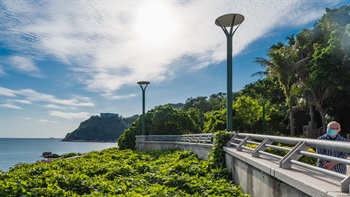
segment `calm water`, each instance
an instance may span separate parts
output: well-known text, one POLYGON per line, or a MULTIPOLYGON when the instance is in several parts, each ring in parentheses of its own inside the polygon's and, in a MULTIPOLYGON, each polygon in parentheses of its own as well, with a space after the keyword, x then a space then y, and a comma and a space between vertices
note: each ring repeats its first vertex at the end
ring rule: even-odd
POLYGON ((55 153, 59 155, 72 152, 81 153, 86 153, 95 150, 99 151, 108 148, 113 147, 117 147, 117 143, 110 143, 88 142, 61 142, 61 139, 46 139, 14 138, 0 138, 0 170, 4 171, 8 171, 10 167, 14 165, 20 163, 33 163, 44 158, 41 156, 43 152, 50 152, 55 153))

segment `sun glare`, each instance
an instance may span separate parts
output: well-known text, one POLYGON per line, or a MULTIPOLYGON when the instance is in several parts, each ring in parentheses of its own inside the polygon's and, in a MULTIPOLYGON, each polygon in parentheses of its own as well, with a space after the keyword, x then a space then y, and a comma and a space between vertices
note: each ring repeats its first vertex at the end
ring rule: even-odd
POLYGON ((137 39, 139 39, 139 43, 147 47, 156 48, 160 48, 165 45, 169 43, 176 33, 178 22, 175 15, 173 10, 170 7, 170 5, 161 4, 147 4, 139 8, 137 15, 135 27, 135 31, 137 39))

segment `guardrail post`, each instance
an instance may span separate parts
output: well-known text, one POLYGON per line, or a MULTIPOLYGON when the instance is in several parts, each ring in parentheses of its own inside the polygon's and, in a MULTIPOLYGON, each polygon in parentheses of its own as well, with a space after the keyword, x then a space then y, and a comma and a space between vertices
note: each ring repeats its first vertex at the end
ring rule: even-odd
POLYGON ((350 176, 348 176, 343 180, 341 182, 341 191, 344 192, 348 192, 349 194, 350 186, 350 176))
POLYGON ((250 139, 250 138, 251 137, 247 136, 243 139, 244 140, 240 142, 236 148, 237 151, 242 151, 242 146, 245 146, 246 145, 246 141, 250 139))
POLYGON ((301 156, 302 158, 302 154, 299 153, 299 151, 306 151, 310 148, 305 141, 302 141, 300 142, 294 146, 294 148, 287 153, 279 162, 279 166, 284 169, 289 168, 291 168, 291 165, 290 160, 298 160, 301 156))
POLYGON ((232 142, 234 141, 235 137, 237 137, 238 133, 234 131, 233 131, 230 136, 233 135, 230 139, 226 144, 227 147, 231 147, 232 146, 231 143, 232 142))
POLYGON ((273 140, 272 142, 269 138, 265 138, 257 147, 252 153, 252 156, 255 157, 260 157, 260 155, 259 151, 264 151, 267 147, 266 148, 265 144, 272 144, 273 140))

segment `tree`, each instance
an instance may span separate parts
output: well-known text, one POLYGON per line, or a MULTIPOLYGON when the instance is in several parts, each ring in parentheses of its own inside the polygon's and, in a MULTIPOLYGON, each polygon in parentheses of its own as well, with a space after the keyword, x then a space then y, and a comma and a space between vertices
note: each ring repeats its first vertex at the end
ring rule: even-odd
POLYGON ((276 47, 270 48, 268 55, 269 59, 261 58, 255 58, 255 62, 260 64, 264 68, 266 69, 265 73, 267 73, 268 77, 276 78, 281 86, 283 90, 286 97, 286 102, 288 106, 289 110, 288 109, 289 116, 290 132, 293 137, 295 134, 293 114, 293 100, 291 92, 292 92, 292 86, 295 84, 296 80, 295 76, 295 72, 301 65, 305 64, 306 58, 300 60, 293 46, 281 46, 280 48, 276 47))
POLYGON ((323 130, 325 133, 326 122, 325 118, 326 114, 334 114, 335 109, 339 108, 344 109, 344 105, 341 103, 348 103, 341 100, 345 97, 338 97, 334 95, 341 95, 346 96, 350 90, 350 6, 344 6, 340 8, 331 10, 326 8, 326 13, 314 26, 313 30, 303 30, 297 37, 297 41, 296 43, 301 55, 310 57, 310 64, 298 71, 298 77, 306 99, 310 105, 310 111, 315 106, 321 117, 323 130))
POLYGON ((248 96, 240 96, 236 101, 233 106, 233 107, 235 111, 236 112, 234 117, 233 118, 233 125, 238 131, 247 132, 253 132, 259 130, 261 130, 260 124, 257 123, 261 123, 262 117, 262 109, 258 102, 258 100, 254 100, 254 99, 248 96))
MULTIPOLYGON (((149 111, 145 115, 145 125, 146 135, 175 135, 195 133, 199 133, 199 129, 189 115, 182 110, 177 110, 169 106, 159 106, 154 109, 149 111)), ((135 135, 141 135, 142 124, 141 123, 141 116, 131 125, 132 126, 123 133, 118 139, 118 145, 120 149, 134 149, 136 144, 135 142, 136 138, 135 135)))
POLYGON ((224 108, 225 108, 226 104, 226 93, 224 93, 220 92, 216 94, 212 94, 209 98, 209 102, 211 106, 211 110, 220 110, 224 108))
MULTIPOLYGON (((277 104, 284 104, 284 103, 286 99, 283 90, 280 86, 278 82, 275 78, 267 77, 266 78, 257 80, 256 82, 248 84, 240 91, 240 95, 250 96, 251 97, 256 99, 260 99, 263 98, 268 100, 272 103, 277 104)), ((252 76, 258 75, 258 73, 254 73, 252 76)))
POLYGON ((225 130, 226 128, 226 109, 221 109, 223 110, 218 110, 210 111, 205 114, 205 118, 206 122, 204 122, 204 126, 203 133, 213 133, 221 130, 225 130))
MULTIPOLYGON (((267 77, 263 79, 247 85, 240 91, 240 96, 247 96, 252 98, 258 101, 262 99, 266 100, 265 107, 265 123, 266 133, 274 134, 272 132, 277 132, 283 134, 283 132, 287 126, 287 120, 285 117, 285 113, 288 109, 285 104, 285 96, 277 80, 270 77, 267 77)), ((253 129, 257 131, 260 131, 262 127, 262 119, 259 119, 259 123, 257 123, 257 128, 253 129)), ((234 109, 236 111, 236 115, 239 111, 239 109, 234 109)), ((252 75, 258 75, 256 73, 252 75)))
POLYGON ((199 133, 199 129, 189 115, 184 112, 186 111, 180 110, 176 110, 169 106, 160 106, 150 111, 146 117, 149 129, 147 133, 150 135, 175 135, 195 133, 199 133))

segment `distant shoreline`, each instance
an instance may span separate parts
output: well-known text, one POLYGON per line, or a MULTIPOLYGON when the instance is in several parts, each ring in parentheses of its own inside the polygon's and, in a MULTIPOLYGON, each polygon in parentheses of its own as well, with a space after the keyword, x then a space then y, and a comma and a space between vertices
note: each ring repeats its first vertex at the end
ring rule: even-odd
POLYGON ((108 143, 117 143, 116 139, 115 141, 107 141, 93 140, 67 140, 63 139, 60 141, 65 142, 93 142, 108 143))
POLYGON ((0 137, 0 140, 5 139, 12 139, 16 140, 21 139, 37 139, 42 140, 40 139, 46 140, 48 139, 59 140, 63 142, 93 142, 110 143, 117 143, 117 140, 113 141, 114 140, 109 141, 93 140, 65 140, 65 138, 57 138, 53 137, 45 138, 39 138, 31 137, 33 138, 17 137, 0 137))
POLYGON ((0 137, 0 139, 50 139, 61 140, 65 138, 63 138, 48 137, 47 138, 41 137, 40 137, 0 137))
POLYGON ((71 143, 61 142, 62 138, 56 138, 52 139, 46 138, 0 138, 0 155, 1 159, 0 166, 0 170, 5 172, 17 164, 21 163, 25 163, 29 164, 34 163, 43 159, 42 155, 44 151, 45 152, 51 152, 60 155, 71 153, 85 153, 93 151, 100 151, 109 148, 118 147, 118 143, 113 142, 113 143, 92 142, 86 143, 71 143))

